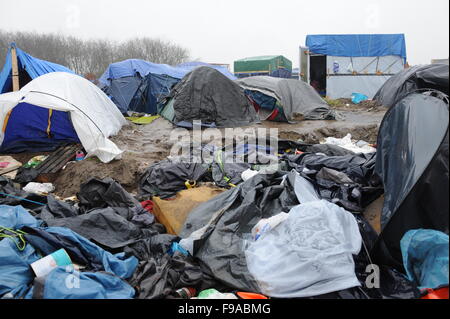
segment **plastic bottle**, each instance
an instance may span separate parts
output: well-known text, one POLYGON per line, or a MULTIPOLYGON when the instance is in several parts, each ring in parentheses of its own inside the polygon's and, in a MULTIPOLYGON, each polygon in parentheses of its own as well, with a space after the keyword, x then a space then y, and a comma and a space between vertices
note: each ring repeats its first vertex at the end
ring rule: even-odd
POLYGON ((182 299, 189 299, 195 296, 196 294, 196 289, 195 289, 191 287, 186 287, 176 290, 175 295, 182 299))
POLYGON ((77 151, 76 154, 76 161, 80 161, 84 159, 85 155, 82 151, 77 151))

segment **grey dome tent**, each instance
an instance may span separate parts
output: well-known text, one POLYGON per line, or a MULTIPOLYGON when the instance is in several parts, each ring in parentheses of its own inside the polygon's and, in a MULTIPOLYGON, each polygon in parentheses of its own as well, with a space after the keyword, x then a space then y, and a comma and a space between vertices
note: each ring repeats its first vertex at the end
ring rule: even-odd
POLYGON ((173 88, 165 106, 160 113, 165 118, 180 126, 192 126, 193 121, 200 120, 203 125, 215 127, 234 127, 245 126, 259 121, 257 114, 249 99, 245 95, 239 85, 215 69, 207 67, 199 67, 189 73, 173 88))
POLYGON ((320 96, 315 89, 305 82, 292 79, 285 79, 266 76, 256 76, 238 80, 237 82, 246 92, 259 107, 260 116, 262 119, 280 121, 293 121, 299 119, 314 120, 335 119, 334 111, 330 110, 329 106, 320 96))
POLYGON ((400 245, 400 241, 407 231, 415 229, 432 229, 448 233, 449 213, 449 132, 448 127, 449 119, 448 97, 439 91, 411 92, 388 111, 385 116, 380 127, 377 144, 376 173, 381 178, 385 192, 385 199, 381 217, 382 231, 372 252, 375 263, 392 266, 402 271, 403 265, 400 245))
POLYGON ((393 76, 379 89, 374 98, 378 103, 387 107, 392 107, 400 100, 407 95, 412 92, 419 89, 434 89, 449 95, 449 65, 441 64, 430 64, 432 65, 415 66, 405 70, 393 76))

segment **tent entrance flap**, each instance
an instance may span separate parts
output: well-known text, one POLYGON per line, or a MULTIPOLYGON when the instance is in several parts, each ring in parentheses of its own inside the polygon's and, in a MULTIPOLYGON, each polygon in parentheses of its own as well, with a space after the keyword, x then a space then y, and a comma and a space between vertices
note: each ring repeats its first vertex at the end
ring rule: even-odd
POLYGON ((19 103, 11 112, 4 124, 4 137, 0 152, 20 152, 26 149, 32 149, 36 151, 52 150, 63 142, 79 142, 78 136, 74 129, 69 113, 41 107, 26 103, 19 103), (44 145, 44 149, 40 148, 44 145))
POLYGON ((326 88, 327 78, 327 56, 323 55, 310 55, 310 85, 315 88, 320 95, 325 96, 327 92, 326 93, 327 86, 326 88))

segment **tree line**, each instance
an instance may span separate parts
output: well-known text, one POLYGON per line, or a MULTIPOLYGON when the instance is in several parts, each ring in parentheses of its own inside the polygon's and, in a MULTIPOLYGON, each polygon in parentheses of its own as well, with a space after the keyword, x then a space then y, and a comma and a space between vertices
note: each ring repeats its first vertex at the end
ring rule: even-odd
POLYGON ((86 40, 71 36, 67 36, 59 34, 42 34, 34 32, 8 32, 0 30, 0 68, 4 64, 8 49, 11 42, 15 42, 17 46, 24 51, 37 58, 60 64, 67 67, 78 74, 95 78, 100 77, 110 64, 116 62, 128 59, 141 59, 152 62, 173 65, 186 62, 190 59, 190 53, 187 49, 169 41, 145 37, 135 38, 122 42, 118 42, 104 39, 86 40))

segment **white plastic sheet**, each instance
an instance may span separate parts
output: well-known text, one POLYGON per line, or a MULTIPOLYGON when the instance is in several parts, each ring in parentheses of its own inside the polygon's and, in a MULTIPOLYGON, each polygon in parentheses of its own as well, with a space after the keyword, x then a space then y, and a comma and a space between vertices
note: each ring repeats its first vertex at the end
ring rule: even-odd
POLYGON ((269 296, 281 298, 290 298, 316 296, 360 285, 355 273, 355 267, 352 255, 358 254, 361 248, 362 241, 357 222, 353 215, 342 208, 324 200, 314 200, 314 193, 309 192, 312 188, 308 187, 308 182, 299 176, 299 181, 295 191, 307 193, 302 204, 292 208, 287 219, 276 227, 263 234, 258 240, 249 244, 246 250, 246 260, 249 271, 259 284, 261 292, 269 296))
POLYGON ((376 152, 376 149, 370 146, 367 142, 361 141, 354 143, 352 140, 352 136, 351 134, 347 134, 344 138, 338 138, 330 137, 325 139, 325 143, 324 144, 336 145, 346 149, 354 152, 355 153, 372 153, 376 152))

